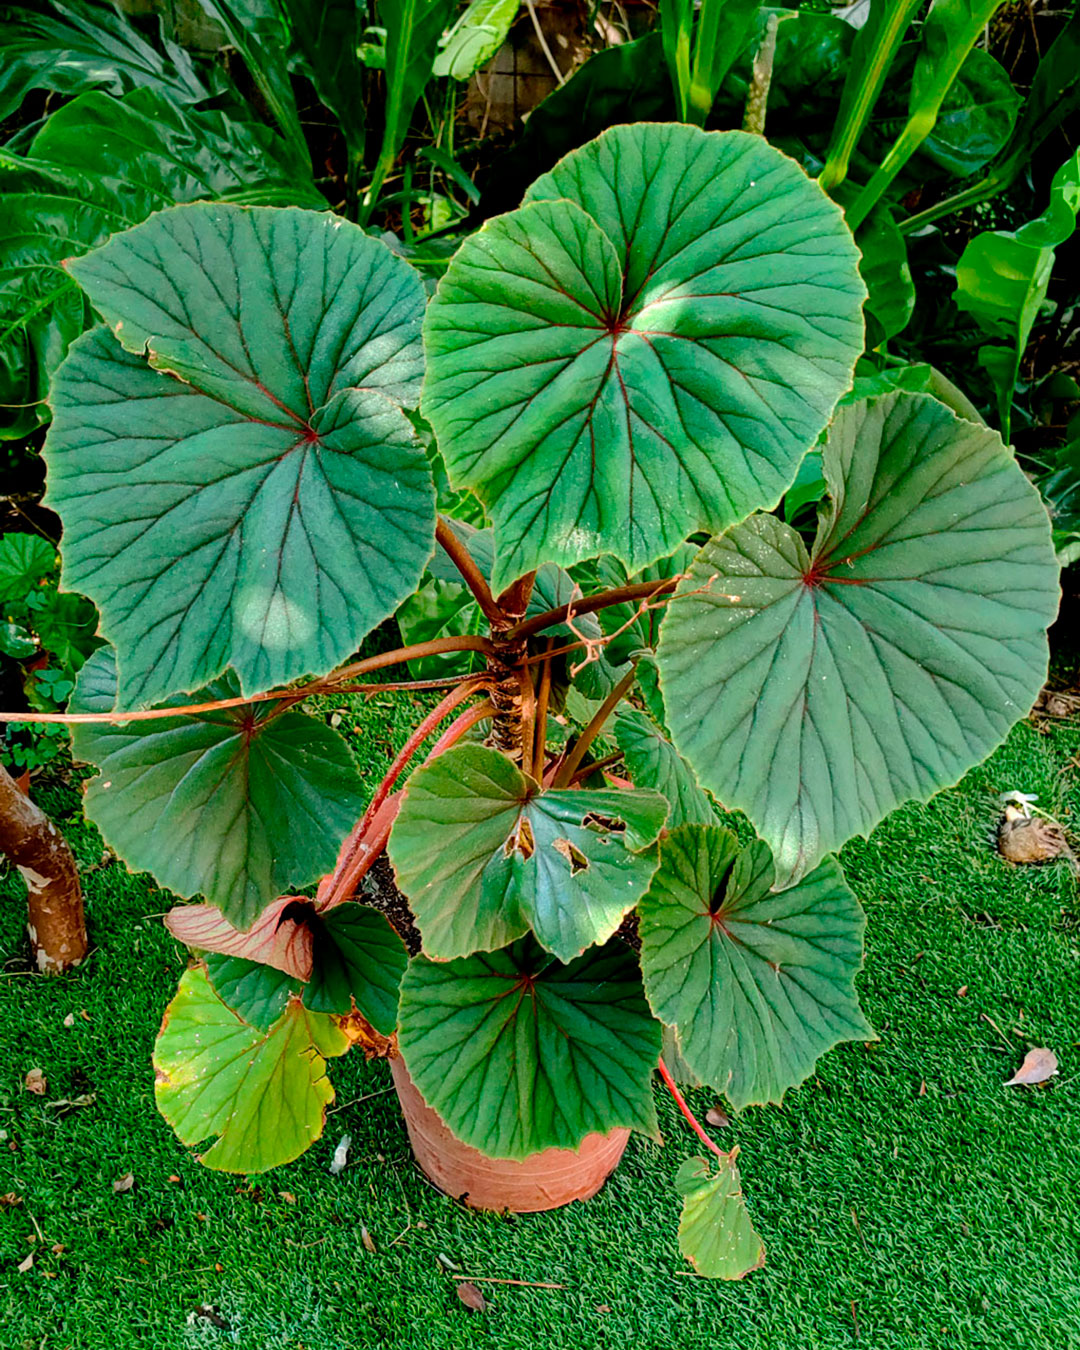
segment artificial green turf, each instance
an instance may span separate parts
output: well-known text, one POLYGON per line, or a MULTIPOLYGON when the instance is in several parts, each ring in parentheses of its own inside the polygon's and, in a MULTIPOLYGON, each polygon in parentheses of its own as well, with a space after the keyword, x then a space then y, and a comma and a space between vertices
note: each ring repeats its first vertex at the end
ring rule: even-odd
MULTIPOLYGON (((832 1347, 1080 1347, 1080 904, 1067 867, 1009 868, 987 846, 1000 790, 1032 791, 1065 822, 1080 820, 1080 725, 1021 725, 989 764, 930 804, 902 809, 867 842, 850 845, 842 859, 870 918, 861 998, 882 1039, 835 1050, 781 1109, 752 1109, 716 1137, 740 1146, 745 1191, 769 1252, 766 1269, 733 1286, 692 1275, 676 1249, 677 1200, 671 1182, 678 1163, 698 1150, 663 1092, 658 1091, 665 1148, 634 1138, 624 1163, 597 1200, 552 1214, 514 1218, 472 1214, 433 1191, 414 1168, 385 1067, 352 1056, 331 1066, 339 1097, 323 1137, 301 1161, 250 1182, 204 1170, 154 1112, 151 1041, 185 960, 156 917, 171 901, 146 878, 101 860, 101 839, 79 820, 77 790, 59 786, 42 797, 62 822, 82 864, 94 952, 84 971, 57 980, 26 973, 21 881, 0 880, 0 1031, 0 1193, 15 1191, 23 1203, 0 1209, 0 1347, 4 1350, 225 1347, 331 1350, 373 1346, 459 1350, 469 1347, 786 1350, 832 1347), (480 1314, 461 1304, 440 1253, 467 1274, 561 1283, 559 1291, 483 1284, 492 1306, 480 1314), (1004 1088, 1029 1045, 1050 1045, 1061 1059, 1061 1076, 1041 1089, 1004 1088), (344 1131, 353 1136, 349 1167, 334 1178, 327 1165, 344 1131), (45 1098, 23 1091, 24 1074, 38 1066, 48 1075, 45 1098), (198 1305, 214 1307, 229 1329, 188 1317, 198 1305), (70 1111, 48 1104, 88 1093, 94 1104, 70 1111), (136 1187, 117 1195, 111 1183, 130 1170, 136 1187), (37 1263, 21 1276, 15 1266, 33 1249, 37 1263), (378 1250, 364 1250, 362 1224, 378 1250)), ((379 706, 358 747, 372 773, 405 735, 408 703, 400 714, 379 706)), ((702 1091, 691 1097, 703 1114, 713 1097, 702 1091)))

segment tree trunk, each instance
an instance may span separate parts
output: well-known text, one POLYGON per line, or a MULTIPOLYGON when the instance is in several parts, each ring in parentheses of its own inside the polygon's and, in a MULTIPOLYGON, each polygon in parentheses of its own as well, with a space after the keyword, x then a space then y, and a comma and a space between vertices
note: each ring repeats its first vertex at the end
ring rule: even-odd
POLYGON ((28 929, 36 965, 42 973, 61 973, 82 962, 88 950, 81 889, 76 863, 67 842, 54 823, 21 790, 0 764, 0 850, 12 859, 24 878, 28 891, 28 929))

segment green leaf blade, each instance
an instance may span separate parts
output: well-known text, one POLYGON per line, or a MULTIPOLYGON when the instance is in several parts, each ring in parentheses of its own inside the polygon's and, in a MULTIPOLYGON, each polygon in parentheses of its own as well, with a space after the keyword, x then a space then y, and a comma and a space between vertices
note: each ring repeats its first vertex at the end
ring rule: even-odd
POLYGON ((398 403, 416 395, 422 287, 410 268, 355 228, 306 211, 195 205, 167 211, 70 264, 96 304, 137 355, 99 329, 75 343, 53 387, 54 420, 48 440, 49 500, 65 523, 64 583, 89 595, 101 610, 103 631, 117 647, 122 701, 147 704, 206 683, 232 665, 246 694, 332 669, 416 587, 433 546, 434 493, 427 459, 398 403))
POLYGON ((655 844, 669 807, 657 792, 541 789, 502 754, 483 746, 460 745, 414 773, 390 838, 389 852, 399 883, 410 900, 428 955, 448 959, 508 945, 531 928, 541 944, 565 962, 611 937, 648 885, 656 866, 655 844))
POLYGON ((722 529, 758 506, 775 504, 849 381, 862 341, 857 254, 837 208, 793 163, 756 137, 680 126, 614 127, 533 184, 520 210, 493 220, 464 245, 448 270, 424 321, 428 366, 422 407, 436 430, 454 486, 469 487, 484 501, 494 522, 497 545, 494 588, 546 560, 566 566, 609 551, 636 570, 674 551, 694 529, 722 529), (464 328, 474 336, 464 351, 457 337, 464 328))
POLYGON ((710 1174, 708 1161, 701 1157, 686 1160, 680 1167, 676 1179, 676 1186, 684 1198, 679 1227, 679 1248, 699 1273, 708 1277, 729 1280, 739 1279, 766 1264, 764 1244, 754 1229, 745 1205, 734 1151, 721 1161, 715 1174, 710 1174))
POLYGON ((217 1139, 199 1160, 214 1170, 249 1173, 264 1171, 295 1159, 322 1134, 326 1108, 335 1096, 326 1074, 325 1055, 341 1055, 348 1047, 347 1037, 326 1018, 306 1011, 299 1002, 293 1000, 268 1032, 248 1024, 223 1002, 200 966, 186 972, 163 1020, 154 1051, 155 1095, 159 1109, 184 1144, 195 1145, 215 1135, 217 1139))
POLYGON ((660 1027, 649 1015, 633 955, 617 940, 562 967, 528 938, 502 951, 441 963, 414 957, 403 982, 399 1038, 406 1065, 421 1094, 458 1138, 492 1157, 523 1158, 549 1147, 575 1149, 588 1134, 626 1126, 656 1136, 657 1127, 650 1080, 660 1049, 660 1027))
MULTIPOLYGON (((239 927, 248 928, 267 904, 293 886, 308 884, 333 865, 341 842, 363 810, 366 801, 348 748, 335 731, 308 715, 290 711, 265 722, 265 713, 241 709, 117 725, 87 724, 74 728, 73 753, 102 770, 86 790, 85 809, 112 847, 134 867, 147 869, 164 885, 186 897, 201 893, 239 927)), ((109 712, 115 703, 115 663, 111 649, 101 649, 84 665, 71 706, 82 711, 109 712)), ((235 696, 235 681, 206 690, 211 697, 235 696)))
POLYGON ((383 914, 368 906, 346 901, 314 919, 312 976, 304 994, 304 1005, 316 1012, 349 1015, 354 1002, 361 1015, 379 1032, 388 1037, 396 1028, 400 983, 408 962, 405 944, 383 914))
POLYGON ((863 915, 836 861, 829 859, 795 887, 773 893, 774 868, 768 846, 758 841, 740 853, 730 832, 713 826, 676 829, 663 842, 661 866, 639 907, 642 969, 650 1005, 665 1024, 676 1026, 681 1051, 692 1072, 725 1096, 738 1111, 751 1104, 780 1103, 786 1090, 806 1080, 821 1055, 842 1041, 874 1039, 874 1032, 859 1009, 853 981, 862 963, 863 915))
POLYGON ((1048 655, 1046 631, 1056 612, 1059 592, 1046 515, 1036 493, 995 434, 957 418, 935 400, 915 394, 898 394, 840 409, 825 447, 823 464, 834 502, 809 556, 796 532, 772 517, 755 517, 704 547, 665 621, 658 655, 674 741, 709 789, 728 806, 744 809, 772 849, 781 881, 796 879, 855 834, 866 834, 893 808, 909 798, 926 799, 987 756, 1031 705, 1045 678, 1048 655))

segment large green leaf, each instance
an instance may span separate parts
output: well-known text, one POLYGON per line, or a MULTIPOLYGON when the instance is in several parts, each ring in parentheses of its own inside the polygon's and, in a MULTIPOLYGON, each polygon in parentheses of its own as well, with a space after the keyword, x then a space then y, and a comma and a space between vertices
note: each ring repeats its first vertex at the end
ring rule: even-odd
POLYGON ((874 1039, 874 1033, 859 1009, 853 981, 861 965, 864 918, 836 860, 828 859, 793 888, 773 892, 774 868, 768 846, 758 840, 741 853, 734 835, 713 825, 676 829, 662 842, 660 867, 639 906, 642 970, 651 1007, 664 1023, 675 1026, 683 1055, 691 1070, 740 1109, 749 1104, 780 1103, 786 1090, 804 1081, 821 1055, 841 1041, 874 1039))
POLYGON ((54 421, 46 444, 50 503, 64 521, 64 584, 90 596, 101 610, 103 630, 117 648, 122 702, 150 702, 204 684, 232 665, 246 694, 333 667, 416 586, 433 546, 434 496, 429 463, 397 401, 414 398, 421 357, 417 333, 424 297, 418 277, 383 245, 342 220, 305 211, 198 204, 163 212, 69 266, 124 345, 100 328, 77 342, 53 382, 54 421))
POLYGON ((693 529, 721 529, 780 496, 850 380, 862 342, 857 254, 838 210, 795 164, 755 135, 703 132, 688 126, 637 125, 612 128, 533 184, 521 209, 489 222, 462 246, 439 285, 424 322, 428 368, 423 403, 455 486, 469 487, 483 500, 493 520, 496 538, 495 590, 545 560, 567 565, 609 551, 636 569, 672 552, 693 529))
MULTIPOLYGON (((22 382, 5 389, 1 402, 31 404, 47 395, 49 378, 70 344, 93 320, 76 282, 60 265, 105 240, 111 235, 174 203, 209 197, 271 204, 324 205, 311 179, 285 166, 278 139, 265 127, 232 119, 221 112, 184 108, 156 89, 140 88, 120 100, 98 92, 85 93, 51 114, 23 157, 0 148, 0 350, 7 346, 13 361, 22 353, 25 368, 22 382)), ((2 413, 8 434, 22 434, 21 414, 2 413)), ((32 421, 44 420, 48 409, 41 403, 28 410, 32 421)))
POLYGON ((688 764, 650 718, 636 709, 625 708, 620 710, 615 722, 615 733, 619 748, 625 757, 628 774, 635 786, 659 792, 669 803, 668 830, 689 823, 710 824, 715 822, 716 814, 688 764))
POLYGON ((305 1005, 316 1011, 346 1015, 351 1012, 353 1003, 375 1030, 389 1036, 396 1028, 399 986, 408 961, 403 941, 383 914, 371 907, 347 901, 320 915, 312 915, 313 965, 311 979, 304 994, 305 1005))
POLYGON ((248 1173, 264 1171, 295 1159, 321 1135, 327 1107, 335 1096, 326 1073, 325 1058, 344 1054, 349 1040, 329 1017, 309 1011, 295 998, 268 1031, 243 1020, 217 993, 202 967, 194 967, 182 976, 177 994, 168 1007, 154 1049, 155 1095, 159 1110, 186 1146, 218 1136, 199 1160, 214 1170, 248 1173))
MULTIPOLYGON (((73 726, 73 753, 102 770, 85 792, 85 812, 129 865, 150 871, 161 884, 186 897, 200 892, 240 928, 249 926, 269 902, 290 888, 311 882, 333 865, 340 843, 364 809, 365 799, 349 750, 337 733, 317 719, 293 710, 270 718, 271 704, 262 704, 209 713, 118 725, 90 724, 73 726)), ((110 711, 115 701, 115 665, 112 650, 102 649, 83 666, 71 709, 92 712, 110 711)), ((214 683, 193 701, 200 702, 237 695, 234 679, 214 683)))
POLYGON ((0 121, 8 117, 31 89, 46 89, 68 97, 99 85, 117 94, 141 87, 158 88, 180 103, 198 102, 219 91, 217 81, 210 88, 195 71, 190 55, 175 43, 165 42, 161 53, 141 37, 137 29, 109 5, 77 0, 63 0, 63 4, 39 6, 41 13, 26 5, 0 7, 0 121))
POLYGON ((1049 524, 1037 494, 995 433, 959 419, 931 397, 901 393, 841 408, 824 449, 823 464, 832 502, 809 554, 798 534, 773 516, 756 516, 705 546, 663 623, 659 657, 673 739, 703 781, 726 806, 743 808, 772 848, 781 881, 798 878, 854 834, 866 834, 902 800, 930 797, 985 757, 1029 709, 1046 676, 1047 629, 1058 607, 1057 569, 1049 546, 1049 524))
POLYGON ((610 938, 648 885, 657 864, 653 845, 667 817, 668 802, 656 792, 542 788, 505 756, 492 749, 472 744, 456 746, 414 773, 390 837, 389 852, 400 886, 408 897, 422 935, 426 953, 441 959, 502 947, 532 929, 543 946, 565 961, 610 938))
POLYGON ((402 983, 399 1041, 408 1070, 420 1092, 458 1138, 492 1157, 522 1158, 548 1147, 576 1149, 588 1134, 625 1127, 658 1134, 650 1081, 660 1050, 660 1025, 650 1017, 633 954, 617 939, 563 966, 527 937, 504 950, 439 964, 419 955, 413 959, 402 983))
POLYGON ((726 1160, 719 1161, 716 1174, 710 1174, 708 1160, 702 1157, 688 1159, 682 1163, 676 1176, 676 1186, 685 1199, 679 1226, 680 1250, 700 1274, 711 1278, 738 1279, 765 1265, 765 1250, 761 1239, 754 1229, 745 1205, 735 1158, 738 1150, 733 1150, 726 1160))

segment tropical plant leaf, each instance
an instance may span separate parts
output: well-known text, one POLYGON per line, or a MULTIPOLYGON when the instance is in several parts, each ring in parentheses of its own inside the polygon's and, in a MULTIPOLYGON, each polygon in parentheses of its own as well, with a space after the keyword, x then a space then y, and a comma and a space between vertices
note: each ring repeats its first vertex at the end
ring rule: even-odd
POLYGON ((98 85, 117 95, 139 87, 158 88, 180 103, 200 102, 220 90, 219 82, 208 86, 195 71, 190 55, 175 43, 163 43, 163 55, 149 43, 111 5, 65 0, 61 6, 43 5, 40 13, 25 5, 0 7, 0 120, 8 118, 31 89, 46 89, 68 97, 98 85))
MULTIPOLYGON (((404 644, 413 645, 448 636, 477 635, 487 632, 488 622, 467 586, 429 577, 402 605, 395 615, 404 644)), ((483 668, 485 659, 482 653, 465 651, 415 659, 408 662, 410 674, 417 679, 439 678, 451 675, 466 674, 483 668)))
POLYGON ((396 1028, 399 986, 409 959, 403 941, 383 914, 368 906, 348 902, 313 917, 313 965, 310 982, 304 992, 305 1005, 315 1011, 348 1016, 354 1003, 364 1018, 379 1032, 389 1036, 396 1028))
POLYGON ((126 705, 196 688, 232 665, 246 694, 332 668, 417 585, 433 546, 434 494, 427 459, 397 401, 414 397, 420 359, 417 328, 424 300, 419 278, 381 244, 341 220, 304 211, 197 204, 166 211, 68 265, 130 350, 99 329, 75 343, 53 386, 54 418, 46 446, 50 504, 65 522, 64 584, 90 595, 102 613, 103 630, 117 648, 121 698, 126 705))
MULTIPOLYGON (((349 751, 341 737, 321 720, 292 710, 271 718, 272 703, 118 725, 84 724, 73 728, 73 753, 102 770, 86 790, 85 811, 117 853, 134 867, 150 871, 161 884, 186 897, 201 892, 236 927, 250 927, 268 903, 290 887, 308 884, 333 865, 339 844, 362 813, 366 800, 349 751)), ((112 650, 103 648, 84 666, 70 707, 77 711, 106 712, 114 706, 116 679, 112 650)), ((236 696, 236 682, 229 678, 207 688, 193 702, 236 696)))
POLYGON ((293 44, 301 51, 308 73, 321 101, 336 117, 347 144, 351 164, 358 164, 362 156, 366 137, 365 68, 358 55, 361 9, 354 0, 282 0, 282 6, 290 25, 293 44))
POLYGON ((297 902, 307 904, 303 897, 283 896, 269 903, 248 930, 240 930, 228 921, 217 907, 205 904, 184 905, 173 908, 164 918, 165 926, 175 938, 196 951, 241 958, 252 963, 268 966, 306 983, 312 972, 312 929, 306 911, 297 908, 297 902))
POLYGON ((473 0, 441 41, 433 67, 433 74, 439 78, 451 77, 461 82, 469 80, 473 74, 493 58, 505 40, 520 8, 520 0, 473 0))
POLYGON ((91 654, 105 644, 97 634, 98 615, 92 603, 84 597, 73 593, 46 590, 31 598, 39 602, 33 605, 33 621, 44 648, 53 654, 57 661, 73 675, 78 672, 91 654))
POLYGON ((863 341, 857 257, 839 211, 796 165, 755 135, 702 132, 686 125, 614 127, 533 184, 521 209, 491 222, 462 244, 425 316, 426 375, 422 408, 435 430, 453 485, 472 489, 484 503, 495 525, 495 591, 544 560, 567 565, 609 551, 636 570, 672 552, 693 529, 722 529, 758 506, 775 504, 847 385, 863 341))
POLYGON ((972 175, 992 160, 1009 141, 1022 101, 1005 70, 988 52, 975 48, 969 52, 943 103, 934 127, 921 146, 921 152, 950 174, 962 178, 972 175))
POLYGON ((285 1011, 289 999, 300 992, 300 982, 276 968, 239 957, 211 954, 205 956, 204 963, 209 980, 220 999, 248 1025, 264 1033, 268 1032, 285 1011))
POLYGON ((972 315, 984 332, 1006 340, 1006 346, 985 348, 980 352, 980 363, 988 370, 995 385, 1003 437, 1009 438, 1013 395, 1019 375, 1020 362, 1049 285, 1057 248, 1074 234, 1080 209, 1080 150, 1056 171, 1051 184, 1050 202, 1043 213, 1014 232, 987 231, 970 238, 956 267, 956 307, 972 315))
POLYGON ((765 1250, 761 1239, 754 1229, 746 1208, 735 1158, 737 1148, 723 1161, 718 1161, 716 1174, 710 1173, 708 1160, 702 1157, 688 1159, 682 1163, 676 1176, 676 1187, 684 1198, 679 1228, 679 1249, 701 1275, 728 1280, 738 1279, 765 1265, 765 1250))
POLYGON ((667 816, 668 802, 657 793, 589 789, 542 789, 507 757, 490 748, 463 743, 413 773, 390 838, 389 853, 400 886, 409 899, 428 954, 441 959, 501 948, 531 928, 541 944, 565 962, 612 936, 649 883, 656 866, 654 844, 667 816))
POLYGON ((879 205, 856 233, 856 242, 862 254, 860 271, 868 292, 866 312, 876 322, 877 332, 871 331, 870 345, 874 346, 898 334, 907 326, 915 307, 915 288, 908 261, 906 244, 889 210, 879 205))
POLYGON ((37 587, 39 582, 56 568, 57 556, 55 547, 37 534, 11 532, 0 539, 0 602, 24 601, 28 593, 37 587))
POLYGON ((636 787, 659 792, 667 801, 670 808, 666 824, 668 831, 688 823, 715 824, 716 813, 686 761, 648 716, 634 709, 622 708, 615 721, 615 735, 619 748, 623 753, 630 778, 636 787))
POLYGON ((189 1147, 217 1135, 217 1139, 199 1160, 214 1170, 248 1173, 264 1171, 295 1159, 322 1134, 326 1108, 335 1096, 326 1073, 325 1057, 339 1056, 348 1049, 348 1038, 330 1018, 307 1010, 294 998, 268 1032, 246 1022, 220 998, 202 967, 194 967, 182 976, 177 994, 168 1007, 154 1049, 155 1095, 158 1107, 181 1141, 189 1147))
POLYGON ((780 1103, 786 1090, 806 1080, 822 1054, 843 1041, 876 1038, 859 1008, 853 981, 862 964, 864 917, 836 860, 828 859, 791 889, 773 892, 774 868, 768 846, 758 840, 742 852, 730 831, 711 825, 676 829, 662 841, 660 866, 639 906, 642 970, 648 999, 658 1018, 676 1028, 683 1056, 693 1072, 727 1098, 738 1111, 749 1104, 780 1103))
POLYGON ((576 1149, 587 1135, 623 1126, 658 1135, 650 1081, 660 1050, 660 1026, 649 1014, 633 954, 616 939, 564 966, 542 950, 531 937, 500 951, 447 962, 414 956, 402 983, 399 1040, 407 1068, 421 1094, 458 1138, 492 1157, 522 1158, 548 1147, 576 1149))
POLYGON ((832 502, 809 554, 797 533, 773 516, 756 516, 706 545, 665 618, 658 655, 674 742, 709 789, 727 806, 742 808, 772 848, 781 884, 800 877, 854 834, 866 834, 902 800, 927 798, 983 759, 1029 709, 1046 676, 1048 627, 1057 609, 1058 585, 1045 510, 1031 485, 994 432, 958 419, 933 398, 896 394, 839 409, 822 460, 832 502))

